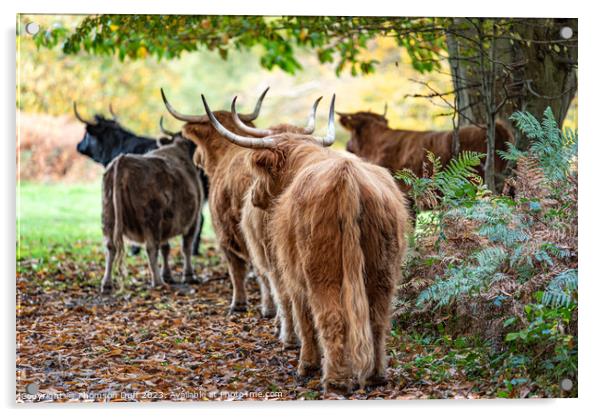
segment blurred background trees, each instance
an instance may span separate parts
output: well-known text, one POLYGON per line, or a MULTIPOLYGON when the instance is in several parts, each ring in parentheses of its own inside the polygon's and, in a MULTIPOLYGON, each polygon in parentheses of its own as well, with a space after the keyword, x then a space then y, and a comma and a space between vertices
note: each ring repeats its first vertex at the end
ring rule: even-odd
MULTIPOLYGON (((427 101, 408 98, 405 95, 426 94, 429 89, 410 80, 417 76, 441 89, 451 89, 450 79, 433 73, 422 75, 413 68, 412 59, 407 52, 398 48, 394 40, 383 37, 375 39, 362 51, 362 59, 371 61, 375 71, 364 77, 355 77, 348 71, 336 74, 337 64, 333 62, 321 63, 319 58, 304 46, 295 51, 294 59, 303 70, 297 70, 293 78, 281 65, 273 65, 271 71, 261 64, 267 62, 261 45, 240 49, 232 48, 224 61, 219 53, 202 48, 192 54, 183 49, 177 55, 173 52, 158 61, 153 48, 149 46, 132 57, 126 53, 121 61, 100 46, 98 55, 91 55, 81 50, 75 54, 64 54, 62 50, 67 47, 66 36, 86 19, 79 16, 21 16, 21 27, 31 20, 41 25, 41 32, 34 38, 23 31, 19 32, 20 70, 18 108, 23 111, 56 115, 71 114, 72 100, 77 100, 83 113, 99 112, 108 114, 108 107, 111 102, 125 125, 142 134, 158 134, 158 118, 165 113, 158 89, 163 86, 172 101, 185 111, 203 113, 199 95, 204 92, 215 107, 226 108, 234 95, 240 95, 241 105, 251 105, 267 84, 272 87, 259 120, 259 124, 283 121, 302 121, 317 96, 337 93, 339 110, 350 111, 370 108, 376 112, 382 112, 386 102, 389 107, 389 116, 392 125, 410 129, 447 128, 451 126, 446 117, 438 117, 445 109, 440 106, 434 106, 427 101), (284 105, 288 110, 283 114, 280 110, 284 105)), ((322 111, 319 115, 322 127, 326 121, 326 112, 322 111)), ((134 44, 126 43, 130 49, 121 49, 133 52, 134 44)), ((339 137, 344 136, 341 128, 339 137)))
MULTIPOLYGON (((542 117, 544 108, 550 107, 561 126, 577 92, 577 19, 471 18, 194 16, 162 15, 96 15, 83 17, 34 16, 41 29, 32 39, 20 31, 23 70, 20 88, 21 108, 58 114, 67 112, 72 100, 83 102, 91 111, 105 111, 110 101, 133 129, 149 135, 156 132, 156 121, 163 108, 156 95, 160 86, 166 87, 171 99, 190 112, 201 113, 198 98, 201 90, 218 106, 226 106, 233 95, 241 95, 249 104, 265 85, 273 86, 271 104, 262 115, 271 123, 282 120, 272 109, 287 108, 286 115, 300 121, 315 97, 336 91, 339 96, 339 109, 346 111, 366 110, 381 111, 388 102, 392 127, 422 130, 457 127, 467 123, 487 125, 492 144, 495 119, 506 119, 515 111, 529 111, 536 117, 542 117), (46 69, 46 62, 60 63, 46 69)), ((526 150, 530 142, 517 131, 517 147, 526 150)), ((494 189, 493 170, 486 170, 486 183, 494 189)), ((21 16, 21 24, 27 23, 33 17, 21 16)), ((493 148, 486 159, 493 159, 493 148)), ((569 125, 577 115, 571 115, 569 125)))

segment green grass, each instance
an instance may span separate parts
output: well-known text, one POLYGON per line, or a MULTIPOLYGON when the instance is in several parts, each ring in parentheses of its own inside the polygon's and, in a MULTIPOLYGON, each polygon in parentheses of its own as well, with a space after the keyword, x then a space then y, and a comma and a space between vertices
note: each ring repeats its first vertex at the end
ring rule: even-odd
POLYGON ((20 244, 17 251, 17 259, 38 258, 45 259, 57 253, 73 252, 78 253, 86 253, 94 246, 99 247, 102 243, 101 218, 101 187, 100 182, 88 184, 58 184, 22 183, 18 185, 17 228, 18 239, 20 244))
MULTIPOLYGON (((17 212, 17 232, 19 244, 17 250, 17 260, 36 258, 47 261, 50 257, 60 254, 89 255, 102 249, 101 210, 101 182, 77 184, 41 183, 22 182, 17 188, 18 199, 17 212)), ((206 205, 205 212, 204 238, 212 238, 214 234, 211 225, 210 217, 206 205)))

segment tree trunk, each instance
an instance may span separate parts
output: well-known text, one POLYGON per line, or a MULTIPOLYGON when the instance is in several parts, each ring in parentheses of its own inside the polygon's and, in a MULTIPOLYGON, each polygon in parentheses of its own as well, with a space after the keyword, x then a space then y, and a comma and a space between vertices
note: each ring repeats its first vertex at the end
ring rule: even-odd
MULTIPOLYGON (((471 123, 487 125, 495 124, 495 119, 507 120, 510 115, 518 110, 531 112, 537 119, 541 118, 545 109, 551 107, 558 123, 561 127, 577 90, 577 58, 578 32, 577 19, 553 19, 549 18, 535 19, 509 19, 498 39, 493 43, 495 50, 493 55, 499 63, 496 73, 497 87, 494 92, 494 102, 498 104, 503 103, 492 118, 490 113, 492 104, 487 100, 487 87, 483 86, 483 79, 477 63, 468 60, 484 45, 479 41, 478 31, 464 18, 454 18, 450 24, 447 36, 448 55, 454 88, 457 92, 455 103, 458 109, 462 110, 460 125, 471 123), (570 27, 573 32, 571 39, 563 39, 560 34, 563 27, 570 27)), ((514 129, 515 145, 523 151, 529 147, 529 140, 514 129)), ((510 165, 499 180, 508 175, 512 167, 510 165)))
MULTIPOLYGON (((577 42, 578 30, 577 19, 512 19, 512 26, 509 32, 516 34, 523 40, 511 40, 505 36, 496 43, 496 57, 512 69, 506 82, 499 81, 500 86, 505 84, 510 96, 506 105, 501 108, 498 117, 506 120, 516 110, 528 111, 536 117, 541 118, 546 107, 551 106, 558 123, 562 125, 572 101, 577 91, 577 42), (570 27, 573 31, 572 39, 565 40, 559 35, 562 27, 570 27)), ((466 28, 458 29, 462 24, 463 18, 454 18, 447 36, 449 62, 455 89, 460 90, 458 94, 460 109, 467 109, 463 113, 475 122, 485 124, 487 119, 486 104, 482 99, 480 75, 466 59, 472 49, 469 41, 454 35, 454 31, 462 30, 462 34, 477 40, 476 32, 466 28), (479 87, 462 89, 463 86, 479 84, 479 87)), ((501 100, 502 89, 498 87, 498 100, 501 100)), ((462 118, 461 124, 467 123, 466 118, 462 118)))
POLYGON ((494 192, 496 191, 495 160, 495 135, 496 129, 495 125, 497 109, 497 93, 496 89, 497 71, 497 67, 496 60, 498 59, 496 47, 497 43, 497 32, 495 24, 494 26, 489 48, 484 47, 486 39, 484 35, 484 25, 482 19, 478 26, 479 42, 480 46, 479 50, 481 81, 485 104, 487 133, 486 135, 487 145, 487 150, 484 171, 484 179, 488 189, 494 192))
POLYGON ((446 36, 446 40, 449 53, 449 60, 452 71, 452 80, 455 92, 454 103, 453 125, 452 146, 452 153, 455 158, 460 153, 459 127, 463 125, 468 124, 472 114, 470 108, 464 109, 461 108, 461 103, 468 103, 468 91, 466 87, 466 80, 464 72, 464 67, 460 65, 459 59, 457 59, 460 55, 458 42, 454 33, 456 29, 454 26, 459 23, 459 18, 454 18, 452 28, 453 30, 449 31, 446 36))
MULTIPOLYGON (((514 110, 528 111, 540 120, 546 108, 550 106, 558 123, 561 127, 577 90, 577 63, 578 55, 577 46, 578 24, 577 19, 525 19, 525 24, 517 24, 514 29, 524 40, 533 40, 529 43, 515 43, 513 50, 514 62, 525 62, 524 66, 518 68, 516 72, 517 81, 521 81, 523 92, 518 99, 514 110), (573 32, 572 38, 567 40, 560 37, 560 32, 563 27, 570 27, 573 32), (548 43, 556 39, 558 43, 548 43)), ((528 149, 529 139, 522 136, 516 136, 517 147, 522 150, 528 149)))

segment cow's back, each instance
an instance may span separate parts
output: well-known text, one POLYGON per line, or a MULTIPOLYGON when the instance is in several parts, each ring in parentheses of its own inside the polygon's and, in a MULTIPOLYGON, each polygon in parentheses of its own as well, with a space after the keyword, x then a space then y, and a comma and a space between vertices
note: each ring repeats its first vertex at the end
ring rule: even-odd
POLYGON ((405 250, 404 235, 408 222, 408 214, 404 196, 387 170, 375 165, 344 156, 339 156, 313 164, 300 171, 275 204, 270 241, 279 243, 275 248, 280 268, 294 268, 296 276, 310 271, 319 275, 319 268, 340 268, 340 263, 345 262, 344 254, 337 252, 336 242, 341 242, 345 232, 341 228, 343 224, 356 223, 360 229, 359 241, 365 259, 370 258, 385 265, 391 265, 385 255, 391 255, 393 260, 399 260, 405 250), (352 217, 343 221, 346 216, 352 217))
MULTIPOLYGON (((143 243, 152 236, 163 241, 182 233, 196 221, 194 214, 198 215, 201 200, 200 183, 196 175, 191 175, 189 170, 168 158, 156 156, 152 152, 143 156, 126 154, 118 157, 108 167, 103 180, 103 200, 109 201, 108 195, 116 192, 120 192, 121 209, 124 233, 127 238, 136 242, 143 243)), ((103 203, 103 219, 105 206, 103 203)))

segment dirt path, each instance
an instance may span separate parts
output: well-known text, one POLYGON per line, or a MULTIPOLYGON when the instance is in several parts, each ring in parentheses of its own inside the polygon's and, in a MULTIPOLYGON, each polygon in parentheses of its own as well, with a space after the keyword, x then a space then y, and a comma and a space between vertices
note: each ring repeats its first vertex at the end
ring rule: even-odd
MULTIPOLYGON (((21 264, 17 279, 17 401, 146 401, 161 400, 184 401, 215 400, 322 399, 319 379, 297 380, 296 371, 298 350, 283 350, 275 334, 274 321, 261 318, 258 310, 259 294, 255 280, 248 280, 251 310, 246 314, 227 316, 231 290, 222 266, 203 268, 197 266, 210 280, 203 285, 191 287, 181 286, 149 291, 146 287, 146 271, 143 260, 137 260, 130 273, 141 278, 120 297, 103 297, 97 294, 99 278, 102 274, 102 257, 96 261, 75 263, 66 258, 49 265, 21 264)), ((388 385, 364 392, 357 392, 350 398, 444 398, 450 396, 471 397, 470 386, 460 386, 458 381, 450 381, 448 395, 444 387, 430 387, 421 381, 408 382, 412 376, 401 367, 388 367, 388 385)), ((397 363, 405 353, 398 348, 390 350, 397 363)), ((182 272, 176 268, 176 278, 182 272)))

